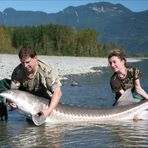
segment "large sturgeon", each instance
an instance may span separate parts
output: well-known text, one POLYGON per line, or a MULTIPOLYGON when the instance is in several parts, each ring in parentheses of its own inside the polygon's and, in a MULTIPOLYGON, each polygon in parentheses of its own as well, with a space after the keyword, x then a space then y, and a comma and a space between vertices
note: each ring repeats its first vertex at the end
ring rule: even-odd
MULTIPOLYGON (((95 122, 100 123, 104 122, 104 123, 112 121, 119 121, 127 119, 133 119, 135 115, 140 115, 148 109, 148 101, 144 100, 139 103, 134 103, 127 105, 118 106, 107 108, 87 108, 74 106, 62 104, 59 104, 53 111, 50 115, 50 116, 45 119, 44 116, 39 114, 39 113, 42 109, 46 109, 48 106, 49 101, 47 99, 40 97, 34 95, 27 92, 22 91, 18 90, 8 90, 1 93, 0 92, 0 96, 7 98, 8 100, 13 102, 17 104, 18 108, 19 111, 28 117, 32 119, 35 124, 36 125, 40 125, 44 123, 45 122, 53 123, 53 124, 57 123, 72 122, 95 122)), ((127 93, 125 96, 127 97, 127 93)), ((129 93, 129 92, 130 91, 126 92, 129 93)))

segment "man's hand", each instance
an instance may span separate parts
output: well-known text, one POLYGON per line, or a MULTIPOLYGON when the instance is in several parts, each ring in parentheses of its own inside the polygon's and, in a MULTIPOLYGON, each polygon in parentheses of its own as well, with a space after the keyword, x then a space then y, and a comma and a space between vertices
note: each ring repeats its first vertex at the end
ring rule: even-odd
POLYGON ((48 117, 50 113, 48 109, 45 109, 41 111, 46 118, 48 117))
POLYGON ((13 109, 17 109, 17 105, 15 103, 8 101, 7 103, 9 107, 13 109))

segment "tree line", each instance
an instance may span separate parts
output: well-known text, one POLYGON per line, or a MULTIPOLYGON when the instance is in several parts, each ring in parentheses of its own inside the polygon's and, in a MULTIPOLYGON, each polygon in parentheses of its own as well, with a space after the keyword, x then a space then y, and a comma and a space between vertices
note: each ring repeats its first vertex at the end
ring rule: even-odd
POLYGON ((87 28, 81 29, 77 29, 71 28, 67 26, 49 24, 49 25, 32 26, 18 27, 12 27, 0 26, 0 53, 17 53, 20 48, 25 45, 30 45, 37 49, 37 54, 48 55, 70 56, 103 56, 107 55, 108 50, 112 48, 121 48, 120 46, 112 43, 103 43, 101 44, 99 40, 99 33, 98 33, 93 29, 87 28))

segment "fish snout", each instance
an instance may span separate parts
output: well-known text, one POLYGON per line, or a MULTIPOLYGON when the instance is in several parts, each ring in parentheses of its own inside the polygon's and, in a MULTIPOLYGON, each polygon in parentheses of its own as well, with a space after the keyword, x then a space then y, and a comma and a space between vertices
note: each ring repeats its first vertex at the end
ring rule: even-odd
POLYGON ((39 126, 43 124, 44 123, 45 123, 46 118, 42 112, 40 112, 34 115, 32 115, 32 121, 33 121, 35 125, 39 126))

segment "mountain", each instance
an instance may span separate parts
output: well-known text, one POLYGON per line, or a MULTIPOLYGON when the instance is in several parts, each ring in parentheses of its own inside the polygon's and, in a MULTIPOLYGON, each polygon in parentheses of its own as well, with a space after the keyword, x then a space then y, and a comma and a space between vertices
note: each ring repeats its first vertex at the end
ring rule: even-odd
POLYGON ((27 25, 28 26, 46 24, 52 23, 54 24, 67 25, 74 28, 78 29, 83 28, 92 28, 96 30, 99 34, 99 39, 102 42, 111 42, 121 44, 126 50, 129 55, 139 54, 140 55, 148 54, 148 11, 137 12, 133 12, 120 4, 114 4, 106 2, 99 2, 97 3, 92 3, 84 5, 77 7, 73 7, 71 6, 57 13, 48 13, 37 11, 17 11, 12 8, 8 8, 1 12, 0 13, 0 24, 3 24, 7 26, 23 26, 27 25))

